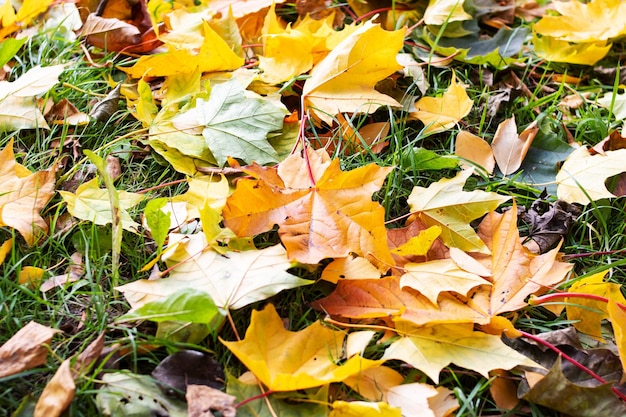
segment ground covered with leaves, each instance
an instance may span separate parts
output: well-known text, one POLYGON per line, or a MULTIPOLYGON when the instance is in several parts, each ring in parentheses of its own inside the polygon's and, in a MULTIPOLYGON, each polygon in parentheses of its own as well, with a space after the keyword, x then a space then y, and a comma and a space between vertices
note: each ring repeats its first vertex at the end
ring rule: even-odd
POLYGON ((626 344, 625 253, 626 138, 620 133, 626 116, 625 67, 620 67, 626 33, 626 5, 618 0, 564 1, 496 0, 296 0, 79 0, 75 2, 26 0, 0 5, 0 266, 0 416, 408 416, 626 416, 626 344))

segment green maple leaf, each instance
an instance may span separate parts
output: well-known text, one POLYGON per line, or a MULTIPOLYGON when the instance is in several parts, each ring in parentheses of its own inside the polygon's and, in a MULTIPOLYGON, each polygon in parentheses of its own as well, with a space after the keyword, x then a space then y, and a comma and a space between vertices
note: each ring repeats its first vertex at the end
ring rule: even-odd
POLYGON ((279 158, 276 151, 267 140, 268 133, 282 129, 284 116, 289 113, 280 103, 271 101, 243 88, 237 80, 230 80, 213 87, 208 101, 198 97, 196 107, 174 119, 174 125, 180 129, 187 129, 194 125, 203 127, 202 133, 211 152, 220 165, 224 165, 229 157, 241 159, 248 163, 255 162, 262 164, 278 162, 279 158))

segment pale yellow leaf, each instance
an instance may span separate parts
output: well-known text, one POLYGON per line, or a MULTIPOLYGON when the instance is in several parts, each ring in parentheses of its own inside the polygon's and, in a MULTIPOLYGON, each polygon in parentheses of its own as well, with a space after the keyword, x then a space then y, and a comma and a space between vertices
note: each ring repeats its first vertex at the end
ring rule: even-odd
POLYGON ((259 250, 251 250, 240 252, 228 252, 223 255, 210 249, 204 233, 192 235, 169 234, 170 247, 166 250, 162 258, 171 270, 168 278, 155 280, 138 280, 116 288, 121 291, 134 309, 141 307, 145 303, 162 299, 181 289, 192 288, 208 293, 218 307, 225 309, 239 309, 253 302, 263 300, 285 289, 311 284, 312 281, 301 279, 286 272, 291 265, 282 246, 278 245, 259 250))
POLYGON ((579 203, 584 205, 602 198, 612 198, 616 196, 607 190, 605 183, 607 178, 626 171, 626 148, 613 151, 608 151, 603 155, 599 154, 591 155, 586 147, 581 147, 573 151, 563 164, 556 177, 558 198, 569 203, 579 203))
POLYGON ((438 382, 440 370, 452 363, 465 368, 473 370, 488 378, 489 371, 495 369, 510 369, 519 365, 538 366, 536 363, 504 344, 498 336, 490 335, 473 330, 472 324, 455 324, 417 327, 401 320, 396 320, 396 327, 399 333, 405 335, 390 345, 385 352, 383 359, 397 359, 405 362, 420 370, 430 377, 433 381, 438 382))
POLYGON ((445 259, 419 263, 409 263, 404 266, 406 273, 400 278, 400 287, 403 288, 408 286, 418 291, 428 298, 433 304, 437 305, 437 300, 439 293, 453 291, 462 295, 467 295, 471 289, 479 285, 491 285, 490 282, 479 276, 463 270, 451 259, 445 259))
POLYGON ((464 1, 462 0, 430 0, 423 17, 424 21, 427 25, 436 25, 438 26, 457 21, 471 20, 473 17, 465 11, 463 7, 464 1))
POLYGON ((387 401, 387 393, 391 388, 399 385, 403 382, 404 378, 400 373, 386 366, 372 368, 365 370, 361 373, 350 377, 342 381, 352 389, 359 393, 363 397, 372 401, 387 401))
POLYGON ((387 400, 390 405, 401 408, 403 417, 443 417, 448 416, 460 406, 452 391, 444 387, 437 387, 422 383, 410 383, 393 387, 388 391, 387 400))

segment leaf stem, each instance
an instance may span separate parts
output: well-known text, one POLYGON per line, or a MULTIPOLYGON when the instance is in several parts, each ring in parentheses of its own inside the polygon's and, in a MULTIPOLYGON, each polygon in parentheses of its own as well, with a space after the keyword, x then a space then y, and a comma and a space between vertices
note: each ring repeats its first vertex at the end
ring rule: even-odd
MULTIPOLYGON (((601 383, 606 385, 607 381, 606 380, 570 356, 566 354, 554 345, 536 336, 526 332, 519 330, 522 336, 546 347, 555 352, 560 356, 569 362, 601 383)), ((612 387, 612 390, 621 400, 626 401, 626 396, 619 391, 616 387, 612 387)))
MULTIPOLYGON (((531 305, 540 305, 544 303, 565 298, 579 298, 600 301, 608 304, 611 300, 609 298, 593 294, 583 293, 577 293, 559 292, 537 297, 533 297, 527 302, 531 305)), ((614 302, 621 310, 626 311, 626 306, 618 302, 614 302)))
POLYGON ((275 392, 275 391, 271 390, 267 390, 267 391, 261 393, 246 399, 242 401, 235 405, 235 408, 239 408, 244 405, 255 400, 263 398, 267 398, 267 397, 275 392))

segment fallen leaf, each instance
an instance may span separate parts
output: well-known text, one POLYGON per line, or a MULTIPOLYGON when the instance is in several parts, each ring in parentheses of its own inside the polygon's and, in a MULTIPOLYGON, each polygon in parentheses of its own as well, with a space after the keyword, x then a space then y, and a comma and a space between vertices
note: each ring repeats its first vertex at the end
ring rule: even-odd
POLYGON ((518 395, 524 400, 548 407, 573 417, 596 417, 602 415, 611 416, 626 415, 626 406, 615 394, 612 389, 613 384, 609 383, 593 386, 588 386, 571 381, 565 376, 561 357, 559 356, 547 375, 534 384, 531 389, 526 385, 520 386, 518 395))
POLYGON ((336 283, 341 279, 373 279, 380 278, 381 274, 377 268, 365 258, 353 256, 346 256, 348 257, 336 258, 325 267, 321 275, 321 279, 329 282, 336 283))
POLYGON ((401 245, 394 248, 391 252, 396 255, 403 256, 409 256, 413 255, 422 256, 426 255, 431 248, 436 239, 440 236, 442 229, 438 226, 432 226, 424 230, 420 231, 418 235, 412 237, 406 242, 401 245))
POLYGON ((209 4, 210 9, 219 13, 227 13, 230 7, 235 18, 240 18, 246 16, 246 15, 255 13, 274 4, 282 4, 287 0, 215 0, 211 0, 209 4))
POLYGON ((340 365, 335 364, 342 356, 342 347, 346 333, 328 328, 317 322, 298 332, 291 332, 285 329, 282 321, 272 304, 268 304, 263 311, 253 311, 249 326, 244 339, 237 342, 221 341, 265 386, 274 391, 292 391, 320 386, 333 382, 338 382, 370 368, 380 366, 381 362, 354 356, 348 359, 340 365))
POLYGON ((463 191, 463 187, 466 181, 472 173, 472 169, 459 172, 453 179, 443 179, 432 184, 427 188, 415 186, 408 199, 410 207, 427 226, 441 226, 441 239, 450 247, 456 247, 465 251, 472 251, 484 253, 490 253, 485 244, 478 237, 469 224, 473 220, 482 216, 510 199, 509 197, 501 196, 495 193, 476 190, 469 192, 463 191))
POLYGON ((89 14, 80 31, 80 35, 85 37, 88 43, 98 48, 108 51, 121 51, 131 46, 137 45, 141 39, 141 33, 139 29, 132 24, 116 18, 106 18, 93 13, 89 14))
POLYGON ((150 374, 163 385, 176 389, 182 392, 188 392, 188 388, 192 386, 204 386, 211 387, 215 389, 221 389, 224 385, 225 376, 223 368, 213 355, 205 352, 187 349, 181 349, 162 360, 150 374))
POLYGON ((188 417, 213 417, 215 412, 224 417, 236 417, 236 412, 235 403, 236 397, 224 393, 219 390, 209 387, 201 385, 189 385, 187 388, 186 398, 188 406, 188 417))
POLYGON ((0 265, 3 263, 6 258, 6 256, 10 253, 13 246, 13 239, 9 239, 5 241, 0 245, 0 265))
POLYGON ((354 401, 349 402, 343 401, 334 401, 332 404, 332 409, 328 417, 402 417, 402 413, 400 409, 383 402, 376 402, 354 401))
POLYGON ((401 289, 399 283, 399 277, 387 277, 379 279, 340 280, 332 293, 326 297, 311 303, 312 307, 331 315, 354 319, 367 319, 397 317, 401 317, 418 325, 438 323, 472 323, 487 324, 491 320, 483 310, 468 306, 467 301, 444 292, 438 296, 438 304, 434 305, 427 297, 410 288, 401 289))
POLYGON ((511 118, 507 119, 499 124, 493 139, 491 145, 496 162, 503 175, 510 175, 519 169, 539 129, 534 124, 526 128, 522 133, 518 135, 514 116, 511 118))
POLYGON ((56 84, 59 82, 58 76, 64 71, 66 65, 56 65, 45 67, 35 66, 26 72, 16 80, 12 82, 4 81, 0 81, 0 126, 7 130, 31 129, 40 128, 50 129, 45 120, 35 101, 36 97, 45 93, 56 84))
POLYGON ((196 288, 183 288, 170 294, 163 299, 159 299, 146 303, 119 317, 116 321, 121 322, 133 320, 148 320, 156 322, 173 321, 210 324, 212 328, 217 328, 223 320, 223 316, 211 298, 207 293, 200 291, 196 288))
POLYGON ((441 97, 421 97, 415 104, 417 111, 409 113, 409 117, 423 122, 425 126, 424 133, 436 133, 446 131, 452 127, 469 113, 473 105, 473 101, 468 96, 463 85, 457 84, 456 75, 453 73, 452 79, 450 85, 441 97))
POLYGON ((554 9, 561 15, 544 15, 538 22, 533 25, 533 30, 540 34, 560 39, 565 41, 582 43, 586 42, 603 41, 619 37, 626 34, 626 4, 618 0, 592 0, 585 4, 577 1, 557 1, 553 2, 554 9))
POLYGON ((615 118, 618 121, 626 119, 626 93, 620 94, 616 92, 612 92, 604 95, 597 100, 597 103, 602 106, 611 110, 612 114, 615 118))
POLYGON ((61 331, 38 324, 33 321, 31 321, 11 337, 5 344, 0 347, 0 378, 10 376, 41 365, 45 364, 49 350, 45 345, 49 344, 53 336, 61 331))
POLYGON ((46 271, 42 268, 30 266, 24 266, 20 271, 18 278, 18 283, 26 286, 31 289, 35 289, 39 287, 43 280, 46 271))
MULTIPOLYGON (((491 146, 483 139, 466 131, 461 130, 456 137, 455 144, 455 155, 474 163, 486 170, 489 174, 493 174, 495 166, 495 160, 491 146)), ((464 164, 463 169, 469 168, 469 164, 464 164)))
POLYGON ((612 198, 616 196, 609 192, 604 183, 608 177, 616 175, 626 171, 626 166, 623 162, 626 157, 626 148, 613 151, 608 151, 603 155, 591 155, 586 147, 580 147, 570 154, 562 166, 556 177, 557 185, 557 197, 569 203, 579 203, 584 205, 602 198, 612 198))
POLYGON ((312 69, 310 78, 306 80, 302 93, 302 97, 305 109, 310 110, 314 117, 330 125, 334 115, 343 112, 372 112, 383 105, 402 107, 395 99, 378 92, 373 88, 376 83, 402 68, 396 61, 395 57, 402 47, 404 31, 400 30, 392 32, 385 31, 379 26, 368 21, 361 25, 338 45, 320 62, 312 69))
POLYGON ((399 385, 403 382, 404 378, 400 373, 391 368, 384 366, 368 369, 357 375, 347 378, 342 382, 358 393, 363 397, 371 401, 387 401, 387 395, 390 389, 399 385))
POLYGON ((47 383, 37 402, 34 413, 34 417, 55 417, 60 416, 63 411, 69 406, 73 399, 75 394, 75 387, 74 378, 71 371, 69 358, 60 365, 52 379, 47 383))
POLYGON ((98 390, 96 397, 96 405, 101 415, 109 416, 156 415, 166 415, 170 417, 187 417, 187 403, 163 392, 154 379, 147 375, 140 375, 125 371, 105 373, 101 376, 102 384, 98 390))
POLYGON ((239 236, 251 236, 270 230, 275 224, 279 225, 278 233, 287 250, 289 258, 303 263, 314 264, 327 257, 346 257, 352 252, 364 257, 379 267, 388 268, 393 262, 387 246, 384 222, 384 208, 371 200, 371 194, 379 189, 391 168, 385 168, 372 164, 347 172, 341 171, 338 158, 331 161, 326 151, 307 149, 305 157, 294 153, 276 167, 264 169, 255 164, 242 170, 257 179, 240 179, 234 193, 229 197, 223 212, 225 224, 239 236))
MULTIPOLYGON (((574 328, 599 340, 603 341, 601 325, 602 320, 609 318, 607 302, 594 299, 578 297, 565 298, 565 306, 568 320, 572 320, 574 328)), ((604 281, 607 270, 577 281, 571 285, 567 292, 569 293, 588 294, 606 298, 626 305, 626 301, 620 291, 621 285, 614 283, 604 281)))
POLYGON ((526 299, 529 295, 546 290, 563 281, 574 265, 555 260, 560 247, 541 255, 536 255, 532 253, 521 244, 517 224, 517 212, 515 204, 511 210, 507 210, 502 214, 494 212, 487 214, 479 226, 478 234, 491 251, 491 256, 482 263, 492 269, 492 287, 483 287, 484 291, 473 295, 470 304, 477 308, 481 308, 492 317, 503 313, 517 310, 528 305, 526 299))
POLYGON ((118 83, 109 93, 107 93, 106 97, 98 101, 93 107, 89 114, 94 120, 104 123, 109 121, 118 110, 118 106, 120 98, 120 92, 122 83, 118 83))
POLYGON ((396 320, 396 328, 402 337, 390 345, 385 352, 383 359, 396 359, 401 360, 422 371, 436 383, 438 383, 440 370, 452 363, 477 372, 487 378, 490 370, 497 369, 510 369, 518 365, 537 366, 535 362, 506 345, 496 336, 474 331, 472 324, 453 324, 417 327, 412 324, 396 320))
POLYGON ((213 86, 208 100, 198 98, 194 108, 171 119, 177 129, 185 130, 191 127, 201 126, 203 135, 209 148, 220 166, 224 165, 229 157, 241 159, 247 162, 255 161, 260 164, 265 164, 278 162, 278 154, 267 140, 268 133, 282 129, 284 116, 289 113, 280 102, 273 102, 244 89, 236 79, 213 86))
POLYGON ((238 309, 254 302, 263 300, 285 289, 311 284, 312 281, 302 279, 285 272, 291 265, 282 246, 278 245, 259 250, 251 250, 240 252, 228 252, 223 255, 209 249, 204 234, 191 235, 187 236, 183 235, 170 234, 169 243, 175 249, 166 251, 162 258, 171 269, 169 278, 154 280, 138 280, 116 288, 124 294, 134 310, 150 302, 163 299, 181 289, 191 288, 208 293, 219 308, 226 309, 238 309))
MULTIPOLYGON (((109 194, 108 190, 99 188, 97 177, 79 186, 75 193, 64 191, 59 191, 64 201, 66 202, 68 210, 73 216, 83 220, 90 221, 98 225, 105 225, 112 222, 111 204, 109 198, 109 194)), ((123 229, 136 232, 140 225, 132 220, 127 210, 135 206, 145 199, 145 195, 119 190, 120 215, 123 229)))
POLYGON ((235 54, 227 43, 205 22, 203 27, 204 35, 204 40, 198 52, 182 49, 178 49, 171 45, 167 46, 169 51, 148 56, 143 56, 131 67, 123 69, 133 78, 140 78, 146 76, 168 76, 180 74, 191 74, 198 70, 200 73, 235 70, 244 64, 243 58, 235 54))
POLYGON ((473 17, 465 11, 463 5, 465 1, 459 0, 430 0, 428 5, 424 13, 424 23, 428 25, 436 25, 438 26, 458 21, 471 20, 473 17))
POLYGON ((55 168, 43 171, 32 173, 24 166, 16 162, 13 150, 13 138, 0 153, 0 226, 7 226, 17 229, 29 245, 34 244, 40 232, 48 230, 48 225, 40 215, 40 212, 54 195, 55 179, 55 168))
POLYGON ((400 288, 408 286, 418 291, 425 296, 436 306, 439 293, 453 291, 466 296, 472 288, 481 285, 491 285, 490 282, 479 276, 463 270, 451 259, 445 259, 419 263, 409 263, 404 266, 405 273, 400 280, 400 288))
POLYGON ((400 408, 404 417, 443 417, 450 416, 455 410, 459 408, 459 403, 452 391, 444 387, 434 387, 430 385, 422 383, 409 383, 392 387, 388 392, 388 403, 393 406, 400 408))
POLYGON ((9 1, 5 2, 0 9, 0 20, 1 24, 0 33, 0 40, 2 40, 13 32, 23 29, 35 20, 39 15, 47 10, 54 1, 55 0, 25 0, 19 4, 17 12, 16 13, 13 7, 13 3, 9 1))
POLYGON ((533 33, 533 43, 536 55, 547 61, 556 62, 564 62, 572 64, 585 65, 594 65, 607 55, 612 46, 605 41, 578 43, 571 43, 565 40, 548 36, 538 36, 533 33))

